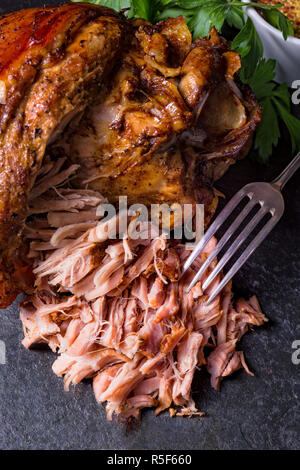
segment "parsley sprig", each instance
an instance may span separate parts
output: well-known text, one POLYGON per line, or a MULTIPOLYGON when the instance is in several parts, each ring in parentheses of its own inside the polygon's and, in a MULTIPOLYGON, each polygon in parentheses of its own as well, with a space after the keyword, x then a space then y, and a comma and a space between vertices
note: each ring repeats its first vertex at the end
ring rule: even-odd
POLYGON ((272 154, 273 148, 277 146, 280 135, 280 120, 284 123, 288 130, 290 135, 292 151, 293 153, 300 149, 300 121, 291 114, 291 107, 289 90, 286 84, 276 85, 273 81, 275 74, 276 61, 271 59, 267 60, 262 59, 259 63, 254 73, 248 80, 244 80, 252 89, 260 103, 262 109, 263 115, 262 121, 256 133, 254 147, 259 153, 260 161, 266 163, 272 154))
POLYGON ((192 32, 194 39, 207 36, 213 25, 220 33, 226 24, 238 31, 232 42, 231 48, 240 54, 242 61, 242 68, 240 74, 241 81, 251 87, 259 100, 263 113, 262 121, 256 134, 254 147, 257 151, 259 160, 266 164, 278 142, 280 135, 280 123, 284 123, 289 132, 291 143, 292 151, 300 150, 300 121, 292 115, 291 110, 289 90, 286 84, 278 85, 274 84, 276 61, 263 59, 263 45, 252 21, 245 10, 246 6, 252 6, 263 11, 268 21, 282 32, 284 39, 293 34, 293 29, 289 21, 278 9, 281 5, 267 5, 250 1, 246 3, 239 0, 71 0, 75 1, 84 1, 113 8, 118 11, 125 10, 126 15, 130 18, 142 18, 154 24, 169 17, 185 16, 187 24, 192 32))

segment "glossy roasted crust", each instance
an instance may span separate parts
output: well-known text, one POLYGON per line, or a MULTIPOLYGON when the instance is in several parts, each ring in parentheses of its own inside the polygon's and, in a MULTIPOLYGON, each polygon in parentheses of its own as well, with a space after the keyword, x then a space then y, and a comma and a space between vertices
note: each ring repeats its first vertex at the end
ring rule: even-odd
POLYGON ((0 79, 4 80, 11 71, 11 67, 20 67, 28 59, 36 53, 40 54, 43 48, 43 54, 49 53, 48 61, 53 63, 64 56, 66 46, 70 43, 80 28, 100 16, 112 18, 112 17, 119 18, 119 15, 112 10, 104 7, 99 7, 95 5, 82 3, 74 3, 51 7, 43 7, 21 10, 4 15, 0 17, 0 79))
POLYGON ((233 77, 240 68, 240 57, 229 49, 230 45, 212 29, 209 38, 198 40, 193 44, 190 32, 183 17, 169 19, 154 26, 142 20, 132 22, 111 10, 87 4, 69 4, 61 6, 32 9, 10 14, 0 18, 0 164, 0 308, 9 305, 19 291, 24 291, 31 278, 28 260, 22 263, 22 235, 30 203, 33 197, 31 190, 41 166, 46 149, 55 157, 58 152, 80 166, 80 172, 72 184, 82 188, 89 184, 114 203, 120 195, 127 195, 130 203, 204 204, 206 226, 215 211, 217 199, 213 189, 213 181, 221 176, 231 164, 248 150, 253 133, 260 120, 259 106, 255 98, 238 89, 233 77))
POLYGON ((43 158, 49 138, 61 122, 66 122, 76 113, 82 110, 93 98, 98 93, 102 83, 112 66, 116 55, 121 47, 126 23, 121 16, 109 9, 88 4, 75 4, 23 10, 0 17, 0 83, 3 93, 0 108, 0 260, 3 279, 1 285, 2 293, 0 307, 8 306, 15 294, 15 282, 12 278, 12 254, 18 248, 27 212, 27 200, 43 158))

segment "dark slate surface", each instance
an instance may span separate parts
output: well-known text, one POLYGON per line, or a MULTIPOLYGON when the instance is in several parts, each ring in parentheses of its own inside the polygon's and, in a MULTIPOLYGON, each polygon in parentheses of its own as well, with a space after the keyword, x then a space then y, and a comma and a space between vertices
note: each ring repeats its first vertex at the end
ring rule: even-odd
MULTIPOLYGON (((81 384, 69 393, 64 393, 62 380, 54 376, 50 368, 55 356, 47 351, 35 350, 28 352, 21 346, 22 332, 16 304, 6 311, 1 312, 0 339, 5 342, 7 351, 7 364, 0 366, 0 449, 172 449, 176 450, 203 449, 298 449, 300 440, 299 417, 299 366, 293 365, 291 358, 293 341, 300 338, 300 323, 299 284, 300 269, 299 248, 300 218, 299 204, 300 196, 300 173, 290 183, 284 192, 287 204, 286 213, 276 229, 235 278, 235 284, 243 294, 256 293, 270 322, 265 326, 246 336, 242 341, 241 347, 245 350, 249 367, 257 373, 253 379, 243 371, 224 381, 220 394, 210 388, 208 376, 204 373, 198 375, 193 386, 195 399, 199 407, 208 414, 205 418, 184 419, 178 418, 170 420, 167 412, 156 419, 152 411, 145 411, 141 423, 129 431, 122 424, 106 422, 104 410, 95 403, 90 383, 81 384)), ((217 186, 230 196, 244 184, 251 181, 271 179, 288 161, 287 149, 282 148, 280 156, 274 158, 272 166, 267 168, 245 161, 236 165, 217 186)), ((38 0, 1 0, 0 13, 43 3, 38 0)))

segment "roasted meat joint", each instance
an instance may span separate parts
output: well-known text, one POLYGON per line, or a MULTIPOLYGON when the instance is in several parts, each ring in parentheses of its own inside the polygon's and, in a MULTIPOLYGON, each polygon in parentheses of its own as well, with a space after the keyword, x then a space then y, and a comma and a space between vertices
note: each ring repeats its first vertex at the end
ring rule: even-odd
MULTIPOLYGON (((237 343, 246 331, 267 321, 255 296, 248 300, 234 299, 229 284, 211 304, 205 305, 210 292, 202 291, 203 278, 188 292, 189 281, 215 246, 215 239, 210 242, 187 273, 181 276, 182 267, 189 254, 183 240, 169 239, 154 226, 155 236, 134 240, 127 229, 116 239, 112 235, 112 224, 121 227, 134 216, 118 212, 112 220, 102 220, 96 208, 103 203, 117 204, 119 196, 127 196, 129 204, 204 204, 206 227, 214 213, 219 199, 214 184, 236 160, 246 156, 261 118, 259 105, 251 90, 239 82, 240 56, 230 50, 230 44, 212 28, 209 37, 193 41, 183 16, 153 25, 143 20, 130 20, 110 9, 89 4, 72 3, 61 6, 25 10, 0 17, 0 305, 6 308, 22 291, 25 295, 20 305, 25 348, 44 341, 57 355, 52 371, 63 377, 66 389, 86 378, 92 379, 97 402, 106 404, 107 416, 139 417, 141 408, 156 407, 156 414, 170 408, 170 416, 199 414, 191 395, 192 381, 196 370, 205 367, 211 375, 212 385, 218 389, 222 378, 242 367, 250 374, 242 351, 236 349, 237 343)), ((141 231, 152 222, 140 222, 141 231)), ((220 272, 216 282, 223 280, 220 272)))

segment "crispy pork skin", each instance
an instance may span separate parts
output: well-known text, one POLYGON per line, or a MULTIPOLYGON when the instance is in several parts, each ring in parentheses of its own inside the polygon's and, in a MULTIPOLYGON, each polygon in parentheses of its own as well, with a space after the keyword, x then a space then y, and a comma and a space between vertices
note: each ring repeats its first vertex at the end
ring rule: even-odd
MULTIPOLYGON (((26 10, 0 17, 0 82, 1 86, 0 129, 0 308, 9 305, 19 291, 24 289, 24 277, 29 281, 31 277, 20 256, 24 224, 28 211, 28 199, 33 199, 41 188, 33 187, 46 150, 55 159, 61 163, 65 158, 81 169, 73 183, 73 188, 87 188, 92 191, 98 191, 112 203, 118 202, 118 196, 128 196, 128 203, 204 204, 206 226, 214 213, 218 199, 212 185, 232 163, 246 154, 251 144, 252 136, 260 120, 260 110, 257 102, 248 89, 240 89, 236 77, 240 67, 240 57, 230 50, 230 44, 212 29, 209 37, 192 43, 192 37, 183 17, 169 19, 153 25, 143 20, 131 21, 109 9, 87 4, 69 4, 61 6, 26 10)), ((81 215, 69 214, 67 225, 95 222, 96 206, 91 206, 81 215)), ((49 208, 49 220, 63 217, 49 208)), ((42 201, 38 201, 34 211, 41 209, 42 201)), ((68 204, 60 201, 61 208, 68 204)))
POLYGON ((111 10, 87 4, 67 4, 67 5, 24 10, 6 15, 0 18, 0 82, 5 91, 0 110, 0 239, 1 277, 0 308, 9 305, 15 296, 15 282, 11 276, 12 263, 11 256, 20 243, 20 238, 28 211, 27 200, 43 158, 47 144, 59 126, 64 127, 73 116, 84 109, 91 99, 99 92, 119 50, 122 40, 124 21, 111 10))
POLYGON ((194 44, 183 16, 163 21, 154 26, 141 20, 131 23, 131 37, 128 47, 122 55, 117 72, 113 74, 110 88, 105 98, 90 106, 79 121, 73 122, 53 147, 53 154, 66 155, 73 162, 81 166, 79 177, 75 184, 80 187, 84 185, 98 191, 112 202, 117 202, 119 196, 127 195, 129 204, 142 203, 147 205, 154 203, 204 204, 207 225, 215 210, 218 201, 213 189, 213 182, 222 176, 229 166, 248 152, 253 133, 260 120, 260 109, 256 100, 248 89, 241 90, 234 78, 241 65, 240 57, 230 50, 230 44, 212 29, 209 39, 198 39, 194 44))

